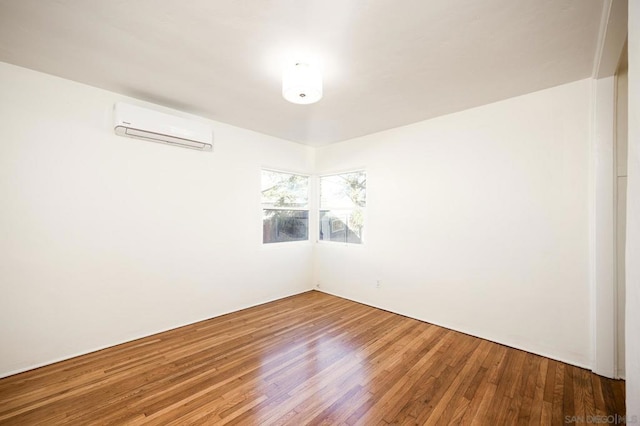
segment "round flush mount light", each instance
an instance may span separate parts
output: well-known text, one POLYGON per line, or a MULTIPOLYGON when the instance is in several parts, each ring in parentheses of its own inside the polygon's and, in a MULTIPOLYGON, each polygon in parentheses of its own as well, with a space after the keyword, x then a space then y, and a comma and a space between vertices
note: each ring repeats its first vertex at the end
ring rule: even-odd
POLYGON ((319 70, 307 63, 303 62, 296 62, 284 68, 283 77, 282 93, 284 98, 290 102, 298 104, 310 104, 319 101, 322 97, 323 92, 322 81, 322 76, 319 70))

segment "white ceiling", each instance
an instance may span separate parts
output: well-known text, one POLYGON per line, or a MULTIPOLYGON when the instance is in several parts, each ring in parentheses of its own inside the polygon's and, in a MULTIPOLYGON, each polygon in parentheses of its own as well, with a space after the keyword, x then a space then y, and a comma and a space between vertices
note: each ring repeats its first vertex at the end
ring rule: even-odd
POLYGON ((315 146, 341 141, 592 76, 604 0, 238 0, 0 0, 0 60, 142 99, 270 135, 315 146), (315 105, 293 105, 281 98, 280 71, 283 59, 296 53, 318 57, 324 68, 324 98, 315 105))

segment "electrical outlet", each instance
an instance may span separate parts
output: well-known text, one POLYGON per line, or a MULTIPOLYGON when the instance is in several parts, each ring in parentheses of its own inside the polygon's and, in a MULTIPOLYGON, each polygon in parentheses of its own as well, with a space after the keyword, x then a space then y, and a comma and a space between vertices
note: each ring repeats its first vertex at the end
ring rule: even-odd
POLYGON ((382 282, 381 280, 377 280, 376 283, 376 288, 380 289, 381 287, 382 282))
POLYGON ((321 286, 319 280, 316 284, 316 288, 318 288, 319 290, 320 286, 321 286))

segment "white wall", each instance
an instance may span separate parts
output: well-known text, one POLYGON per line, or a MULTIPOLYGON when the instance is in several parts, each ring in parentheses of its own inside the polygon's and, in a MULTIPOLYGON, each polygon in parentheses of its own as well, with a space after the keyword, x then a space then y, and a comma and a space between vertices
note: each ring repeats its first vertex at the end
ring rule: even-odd
POLYGON ((626 366, 626 407, 628 416, 636 416, 636 421, 640 421, 640 1, 629 1, 629 11, 628 56, 629 60, 628 81, 629 105, 628 127, 627 202, 626 275, 626 354, 625 358, 626 366))
POLYGON ((593 115, 591 172, 592 186, 591 192, 592 230, 592 283, 593 335, 594 339, 592 369, 598 374, 611 378, 616 377, 616 296, 615 265, 615 205, 614 201, 615 169, 614 137, 615 115, 615 78, 611 77, 592 80, 593 97, 592 102, 593 115))
POLYGON ((114 102, 122 100, 144 105, 141 101, 0 62, 0 199, 0 377, 8 374, 310 289, 312 252, 311 243, 263 248, 261 243, 260 166, 307 172, 312 170, 313 149, 212 121, 215 136, 214 153, 205 153, 114 136, 111 110, 114 102))
MULTIPOLYGON (((112 133, 111 107, 119 99, 145 106, 141 101, 0 62, 0 192, 3 202, 0 218, 0 377, 5 375, 306 290, 318 281, 325 291, 582 366, 590 366, 591 331, 589 289, 589 191, 590 81, 581 81, 319 149, 314 149, 212 121, 216 143, 214 153, 203 153, 118 137, 112 133), (259 187, 261 166, 311 173, 315 161, 318 174, 367 167, 369 182, 366 244, 362 247, 308 243, 262 247, 259 187)), ((627 349, 627 357, 636 356, 639 345, 637 339, 627 349)), ((626 372, 632 390, 638 373, 626 372)), ((636 301, 628 299, 628 315, 632 315, 636 301)))
MULTIPOLYGON (((628 66, 625 58, 616 75, 615 136, 615 222, 615 283, 616 299, 615 303, 616 309, 616 356, 617 378, 625 378, 624 368, 625 364, 625 293, 626 257, 625 253, 626 241, 626 208, 627 178, 628 116, 628 66)), ((624 57, 628 56, 625 51, 624 57)))
POLYGON ((590 80, 584 80, 319 149, 316 156, 316 172, 323 173, 366 167, 368 178, 366 245, 360 247, 325 244, 317 244, 314 281, 320 281, 321 290, 581 366, 590 366, 589 219, 590 80), (380 289, 375 288, 378 278, 383 282, 380 289))

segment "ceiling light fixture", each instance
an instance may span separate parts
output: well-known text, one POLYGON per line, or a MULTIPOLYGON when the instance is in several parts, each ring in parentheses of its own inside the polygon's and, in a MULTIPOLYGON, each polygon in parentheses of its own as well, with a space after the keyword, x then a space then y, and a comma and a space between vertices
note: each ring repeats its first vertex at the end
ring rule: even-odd
POLYGON ((290 102, 298 104, 310 104, 319 101, 322 97, 323 93, 322 80, 322 76, 319 70, 304 62, 297 62, 284 68, 283 77, 282 93, 284 98, 290 102))

